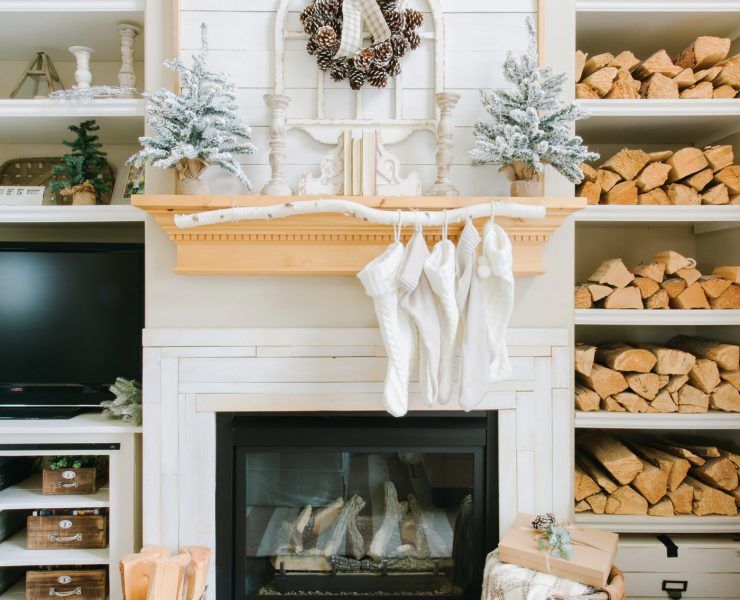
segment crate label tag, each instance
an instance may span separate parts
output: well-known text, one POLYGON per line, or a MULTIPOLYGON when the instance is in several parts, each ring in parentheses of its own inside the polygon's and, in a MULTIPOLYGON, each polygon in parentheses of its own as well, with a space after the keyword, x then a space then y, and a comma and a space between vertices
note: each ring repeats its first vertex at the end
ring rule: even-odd
POLYGON ((71 576, 67 575, 63 575, 59 577, 58 578, 58 582, 61 584, 67 584, 71 583, 72 579, 71 576))
POLYGON ((62 472, 62 478, 68 480, 74 479, 76 476, 76 472, 72 470, 67 470, 62 472))
POLYGON ((63 529, 67 529, 72 528, 73 524, 71 520, 68 520, 64 519, 66 520, 61 520, 59 523, 59 527, 63 529))

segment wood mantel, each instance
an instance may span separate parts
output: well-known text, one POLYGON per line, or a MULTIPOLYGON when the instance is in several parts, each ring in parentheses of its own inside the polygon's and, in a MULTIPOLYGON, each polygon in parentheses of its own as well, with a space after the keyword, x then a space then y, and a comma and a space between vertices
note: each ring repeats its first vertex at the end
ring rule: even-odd
MULTIPOLYGON (((280 203, 288 199, 271 196, 204 196, 143 195, 132 198, 133 205, 151 214, 177 247, 175 273, 194 275, 354 275, 393 241, 393 228, 374 224, 338 214, 304 215, 272 220, 231 222, 185 229, 179 228, 174 224, 174 215, 241 206, 262 206, 280 203)), ((514 247, 514 272, 518 275, 530 276, 544 273, 540 255, 544 244, 569 215, 585 207, 585 198, 496 198, 500 200, 547 206, 547 216, 543 219, 523 219, 497 217, 496 222, 506 229, 514 247)), ((491 201, 483 197, 346 197, 353 201, 388 210, 437 210, 458 208, 491 201)), ((430 246, 441 238, 440 228, 425 228, 425 236, 430 246)), ((449 236, 454 241, 458 236, 462 225, 450 225, 449 236)), ((315 198, 294 196, 289 199, 294 202, 315 198)), ((404 238, 411 233, 409 228, 404 231, 404 238)), ((482 227, 486 219, 480 219, 478 224, 482 227)))

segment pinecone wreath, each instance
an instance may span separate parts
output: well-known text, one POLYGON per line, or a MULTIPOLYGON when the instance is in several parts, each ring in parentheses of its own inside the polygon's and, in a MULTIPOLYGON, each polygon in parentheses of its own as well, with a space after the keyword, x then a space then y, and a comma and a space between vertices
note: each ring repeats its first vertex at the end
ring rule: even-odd
POLYGON ((423 24, 423 16, 421 12, 411 9, 399 10, 398 0, 376 0, 391 33, 390 38, 361 49, 351 58, 335 58, 341 42, 343 21, 341 0, 311 0, 299 15, 304 30, 309 36, 307 50, 309 54, 315 56, 320 69, 329 72, 332 79, 337 82, 347 79, 352 90, 359 90, 365 83, 378 88, 386 87, 389 79, 398 75, 401 71, 400 59, 410 51, 417 48, 422 40, 417 30, 423 24))

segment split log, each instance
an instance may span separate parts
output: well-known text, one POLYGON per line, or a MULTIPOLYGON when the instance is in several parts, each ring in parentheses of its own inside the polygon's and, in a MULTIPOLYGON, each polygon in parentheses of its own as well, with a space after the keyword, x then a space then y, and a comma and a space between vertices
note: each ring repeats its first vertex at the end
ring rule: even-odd
POLYGON ((576 50, 575 59, 575 81, 580 82, 588 55, 580 50, 576 50))
POLYGON ((611 170, 617 173, 625 180, 631 180, 635 178, 649 162, 649 155, 642 150, 638 149, 628 149, 626 148, 621 150, 616 154, 612 156, 602 164, 602 168, 611 170))
POLYGON ((740 286, 733 284, 718 297, 710 300, 711 309, 740 309, 740 286))
POLYGON ((590 375, 594 361, 597 347, 581 343, 576 343, 575 348, 575 357, 574 361, 575 365, 575 370, 580 373, 587 376, 590 375))
POLYGON ((712 99, 713 97, 714 87, 712 83, 707 81, 703 81, 696 84, 679 92, 679 99, 712 99))
POLYGON ((645 80, 656 74, 665 76, 674 77, 684 68, 689 65, 679 67, 675 65, 665 50, 660 50, 637 65, 632 70, 633 76, 641 80, 645 80))
POLYGON ((713 269, 713 275, 726 279, 733 283, 740 283, 740 266, 718 266, 713 269))
POLYGON ((687 267, 679 270, 675 274, 686 282, 689 287, 701 279, 701 274, 699 270, 695 268, 691 267, 687 267))
POLYGON ((663 162, 673 155, 673 151, 667 150, 662 151, 655 151, 648 153, 649 158, 650 162, 663 162))
POLYGON ((714 88, 713 95, 713 99, 731 99, 738 95, 738 91, 730 85, 722 85, 714 88))
POLYGON ((593 307, 592 297, 586 285, 580 285, 576 286, 574 296, 574 305, 576 309, 585 309, 593 307))
POLYGON ((715 179, 717 182, 725 184, 730 194, 740 194, 740 165, 732 165, 727 167, 726 167, 715 174, 715 179))
POLYGON ((397 496, 397 491, 394 484, 390 481, 386 481, 384 485, 385 509, 383 520, 380 527, 376 532, 373 538, 368 551, 368 556, 377 561, 387 556, 387 546, 393 536, 393 533, 399 529, 399 523, 409 508, 407 502, 399 502, 397 496))
POLYGON ((669 474, 647 461, 642 461, 643 467, 642 471, 637 474, 631 485, 645 497, 650 504, 654 504, 664 497, 667 491, 669 474))
POLYGON ((711 458, 706 461, 704 465, 695 467, 691 469, 691 475, 697 479, 722 490, 731 491, 738 487, 738 476, 737 469, 729 459, 723 457, 719 458, 711 458))
POLYGON ((695 71, 695 78, 697 83, 703 81, 713 81, 722 70, 722 66, 716 66, 705 69, 695 71))
POLYGON ((596 91, 601 98, 606 95, 612 87, 612 83, 616 77, 618 72, 618 69, 614 67, 605 67, 587 76, 582 80, 582 84, 588 85, 596 91))
POLYGON ((720 370, 720 376, 722 380, 731 384, 735 389, 740 391, 740 370, 736 370, 732 371, 720 370))
POLYGON ((629 486, 622 486, 608 497, 605 509, 605 514, 622 515, 647 515, 648 503, 645 498, 629 486))
POLYGON ((586 77, 606 67, 615 57, 609 52, 588 57, 584 62, 584 67, 583 67, 581 80, 586 77))
POLYGON ((646 277, 636 277, 633 283, 640 291, 640 294, 643 299, 645 299, 655 294, 660 289, 660 285, 653 280, 646 277))
POLYGON ((588 279, 588 281, 595 282, 599 284, 607 284, 619 288, 623 288, 633 281, 634 276, 625 266, 621 259, 615 258, 603 262, 599 267, 588 279))
POLYGON ((640 85, 638 81, 633 79, 631 82, 620 78, 621 70, 608 92, 604 97, 607 99, 639 99, 640 95, 639 91, 640 85))
POLYGON ((715 172, 719 171, 724 168, 733 164, 734 160, 733 145, 715 145, 705 147, 703 151, 710 168, 715 172))
POLYGON ((700 192, 705 189, 708 184, 712 181, 714 174, 711 168, 708 167, 682 180, 682 183, 689 186, 698 192, 700 192))
POLYGON ((728 204, 730 201, 729 193, 726 185, 722 183, 718 183, 709 187, 702 193, 701 198, 702 204, 709 205, 719 205, 728 204))
POLYGON ((735 90, 740 89, 740 65, 731 62, 723 66, 720 72, 712 82, 713 85, 717 87, 725 86, 729 86, 735 90))
POLYGON ((625 407, 626 410, 631 413, 644 413, 648 411, 649 406, 646 400, 638 395, 630 392, 621 392, 612 396, 620 404, 625 407))
MULTIPOLYGON (((636 373, 627 373, 625 377, 630 389, 643 398, 647 400, 651 400, 655 399, 662 386, 664 376, 648 372, 638 372, 636 373)), ((651 358, 655 358, 651 353, 651 358)))
POLYGON ((152 552, 148 553, 128 554, 121 557, 119 563, 123 595, 126 600, 146 600, 154 565, 158 560, 168 558, 170 553, 165 549, 161 547, 161 551, 156 553, 152 552))
POLYGON ((575 389, 575 405, 577 410, 584 411, 595 411, 599 410, 600 404, 600 398, 597 393, 587 387, 576 384, 575 389))
POLYGON ((627 389, 628 385, 623 375, 617 371, 603 366, 594 362, 590 375, 585 375, 581 373, 577 373, 577 378, 598 394, 602 398, 606 398, 627 389))
POLYGON ((604 364, 617 371, 627 371, 641 373, 649 373, 658 361, 650 351, 633 347, 618 342, 599 345, 596 351, 596 360, 600 363, 604 364))
POLYGON ((652 444, 655 447, 663 451, 678 457, 683 458, 693 465, 700 466, 704 464, 705 460, 687 448, 661 442, 657 442, 652 444))
POLYGON ((610 66, 625 70, 628 72, 641 62, 632 52, 627 50, 620 53, 613 58, 607 65, 610 66))
POLYGON ((682 68, 700 69, 714 65, 725 58, 729 52, 731 43, 730 38, 723 38, 712 36, 700 36, 689 46, 682 51, 675 61, 676 65, 682 68))
POLYGON ((350 520, 347 526, 347 548, 350 555, 359 560, 366 554, 365 543, 358 526, 358 517, 350 520))
POLYGON ((692 486, 686 483, 682 483, 679 487, 674 490, 668 490, 667 497, 671 500, 676 514, 691 514, 693 510, 693 500, 694 490, 692 486))
POLYGON ((710 394, 710 408, 727 412, 740 412, 740 393, 732 384, 725 381, 719 384, 710 394))
POLYGON ((596 514, 604 514, 607 500, 606 495, 602 492, 600 492, 586 498, 586 501, 589 505, 592 511, 596 514))
POLYGON ((693 414, 707 413, 709 406, 709 396, 700 390, 689 384, 686 384, 679 389, 676 395, 675 399, 678 405, 678 410, 680 413, 693 414))
POLYGON ((179 555, 175 557, 159 559, 155 561, 150 582, 148 587, 147 600, 176 599, 180 599, 182 591, 185 585, 186 567, 189 557, 183 558, 179 555))
POLYGON ((642 263, 629 269, 634 275, 649 278, 659 283, 663 281, 665 274, 666 265, 664 263, 656 262, 651 262, 649 263, 642 263))
POLYGON ((656 73, 647 80, 642 83, 640 90, 640 94, 643 98, 652 99, 677 99, 681 96, 676 82, 668 76, 658 73, 656 73))
POLYGON ((577 445, 594 458, 622 485, 626 485, 632 482, 643 467, 642 461, 622 443, 611 435, 600 432, 590 432, 580 436, 577 440, 577 445))
POLYGON ((674 511, 673 505, 669 498, 663 498, 658 502, 652 505, 648 509, 648 515, 653 516, 674 516, 675 512, 674 511))
POLYGON ((720 453, 720 456, 727 458, 735 465, 736 469, 740 470, 740 455, 730 451, 723 449, 718 449, 720 453))
POLYGON ((720 383, 719 370, 715 361, 703 358, 699 358, 689 373, 689 380, 693 386, 707 394, 711 393, 720 383))
POLYGON ((584 83, 576 83, 575 97, 578 99, 598 99, 601 97, 595 88, 589 85, 584 83))
POLYGON ((579 165, 583 174, 583 180, 587 182, 594 182, 596 179, 597 173, 596 169, 587 163, 583 162, 579 165))
POLYGON ((667 344, 671 347, 690 353, 698 357, 708 359, 714 361, 719 368, 732 371, 740 369, 740 345, 715 341, 703 338, 680 335, 670 339, 667 344))
POLYGON ((733 516, 737 515, 737 508, 735 502, 734 497, 688 476, 685 482, 693 487, 694 491, 693 506, 693 514, 699 516, 714 515, 733 516))
POLYGON ((596 482, 576 464, 574 474, 574 489, 575 499, 579 501, 599 492, 600 488, 596 482))
POLYGON ((654 189, 642 194, 638 194, 638 205, 669 205, 670 201, 665 191, 661 188, 656 188, 654 189))
POLYGON ((418 523, 416 545, 417 551, 424 555, 428 555, 430 546, 439 549, 443 548, 447 545, 437 533, 429 519, 422 509, 414 494, 410 493, 407 497, 409 509, 418 523))
POLYGON ((700 149, 692 147, 686 147, 675 152, 666 162, 671 168, 669 176, 669 181, 676 181, 680 180, 706 168, 708 166, 708 162, 704 154, 700 149))
POLYGON ((641 458, 646 460, 666 473, 667 477, 667 489, 670 491, 677 490, 684 480, 689 471, 690 467, 689 461, 652 447, 639 444, 634 444, 630 446, 641 458))
POLYGON ((665 290, 670 300, 671 299, 675 298, 685 290, 687 286, 686 281, 680 278, 670 278, 665 280, 661 283, 661 287, 665 290))
POLYGON ((696 83, 695 74, 691 68, 685 68, 675 76, 673 78, 676 82, 680 90, 683 90, 692 86, 696 83))
POLYGON ((625 287, 627 288, 616 289, 604 300, 603 307, 606 309, 635 309, 639 310, 644 308, 642 302, 639 290, 634 287, 625 287))
POLYGON ((611 294, 614 289, 606 285, 594 284, 588 284, 587 286, 592 298, 594 302, 601 300, 611 294))
POLYGON ((693 444, 684 444, 685 448, 693 452, 697 455, 703 458, 718 458, 722 455, 719 450, 716 446, 701 445, 693 444))
POLYGON ((207 583, 208 573, 211 556, 211 551, 209 548, 200 546, 188 546, 181 549, 181 553, 189 555, 190 563, 187 572, 187 600, 201 600, 204 596, 207 583))
POLYGON ((608 493, 613 493, 619 487, 607 472, 599 464, 584 453, 578 453, 576 460, 582 469, 598 484, 600 488, 604 490, 608 493))
POLYGON ((728 280, 715 276, 704 276, 699 281, 705 293, 708 298, 717 298, 732 284, 728 280))
POLYGON ((578 186, 576 195, 580 197, 586 197, 588 205, 599 205, 602 190, 598 183, 594 181, 586 181, 578 186))
POLYGON ((662 347, 650 344, 643 344, 639 347, 650 351, 657 359, 654 369, 657 374, 672 375, 687 375, 694 365, 696 360, 693 355, 680 350, 662 347))
POLYGON ((666 192, 669 202, 673 205, 701 205, 701 196, 696 190, 683 184, 674 183, 667 186, 664 191, 666 192))
POLYGON ((575 504, 574 512, 577 513, 588 512, 592 509, 586 500, 583 500, 575 504))
POLYGON ((301 554, 303 551, 303 545, 304 535, 306 528, 309 524, 312 513, 312 509, 311 505, 307 505, 299 514, 295 520, 290 526, 290 538, 289 547, 297 554, 301 554))
POLYGON ((311 533, 315 535, 318 535, 332 526, 340 515, 344 502, 343 497, 338 497, 329 505, 318 510, 314 514, 313 525, 311 533))
POLYGON ((603 199, 603 203, 609 205, 636 205, 638 201, 638 190, 634 181, 624 181, 617 184, 604 194, 603 199))
POLYGON ((602 410, 610 412, 626 412, 626 409, 616 401, 613 397, 610 396, 601 400, 600 406, 602 410))
POLYGON ((669 392, 662 390, 657 394, 655 399, 650 403, 650 407, 656 412, 663 413, 670 413, 679 411, 676 403, 669 392))
POLYGON ((598 169, 595 181, 601 188, 604 192, 608 192, 610 190, 621 180, 620 176, 616 173, 612 171, 600 168, 598 169))
POLYGON ((326 542, 322 551, 323 556, 328 557, 334 556, 338 552, 345 537, 350 522, 355 520, 355 519, 365 505, 365 501, 358 495, 354 495, 349 501, 345 502, 332 530, 329 538, 326 542))
POLYGON ((709 309, 710 305, 699 283, 695 283, 689 286, 677 296, 671 300, 671 307, 678 309, 709 309))
POLYGON ((664 289, 661 289, 646 300, 646 308, 651 309, 669 309, 669 297, 667 293, 664 289))
POLYGON ((672 375, 664 389, 670 393, 676 393, 684 384, 688 382, 688 375, 672 375))
POLYGON ((640 191, 644 193, 659 187, 666 183, 671 169, 670 165, 660 162, 652 162, 642 169, 635 179, 635 183, 640 191))
POLYGON ((652 259, 653 262, 663 263, 665 266, 665 273, 669 275, 675 274, 679 269, 696 265, 694 261, 674 251, 663 251, 654 255, 652 259))

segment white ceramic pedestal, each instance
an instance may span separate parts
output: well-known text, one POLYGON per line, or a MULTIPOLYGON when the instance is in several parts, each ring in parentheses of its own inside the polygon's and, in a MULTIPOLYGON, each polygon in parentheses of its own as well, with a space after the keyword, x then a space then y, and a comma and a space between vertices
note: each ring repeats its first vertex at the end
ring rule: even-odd
POLYGON ((74 74, 77 88, 89 88, 92 81, 92 75, 90 69, 90 59, 95 50, 82 46, 73 46, 68 49, 74 56, 76 60, 76 69, 74 74))
POLYGON ((117 25, 116 28, 121 38, 121 67, 118 76, 119 86, 123 88, 136 88, 136 75, 134 69, 134 46, 135 38, 141 33, 141 29, 133 25, 123 23, 117 25))

